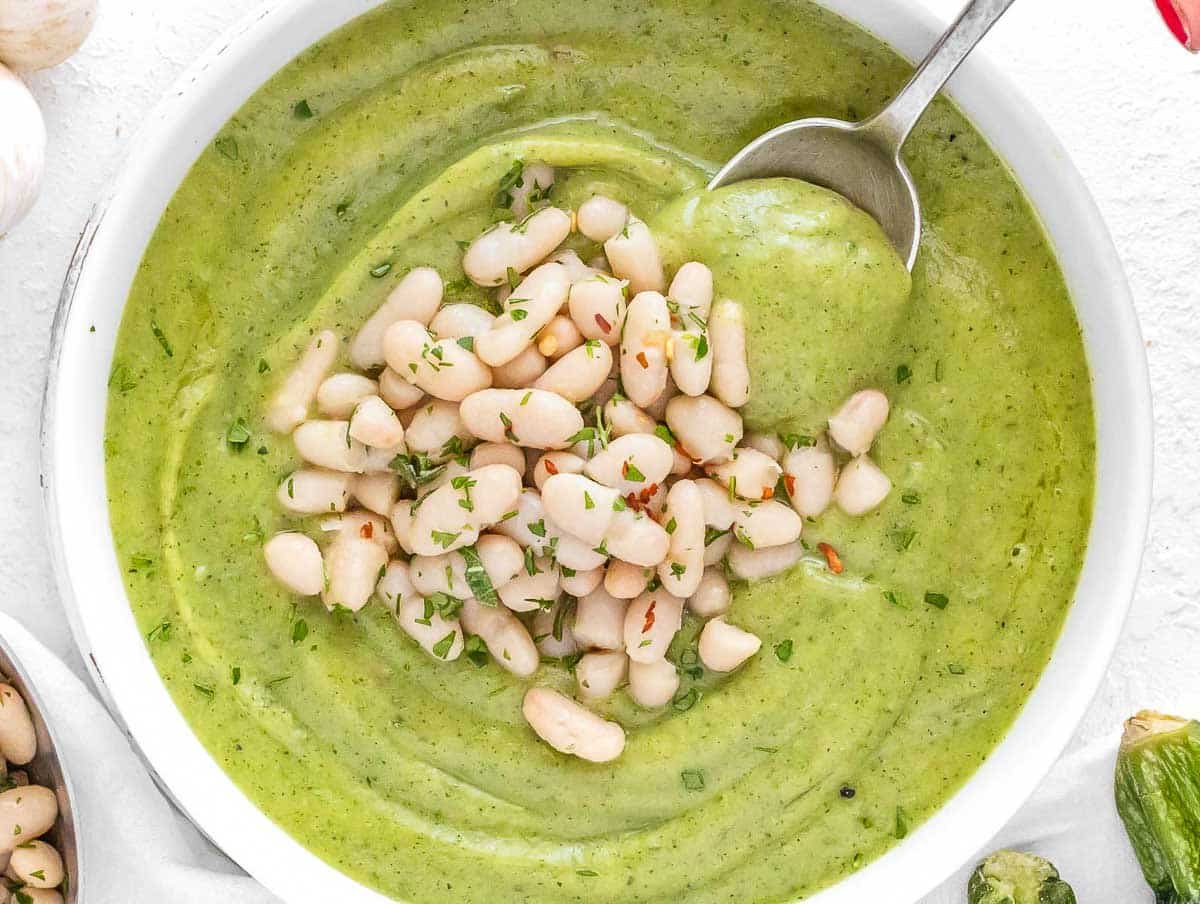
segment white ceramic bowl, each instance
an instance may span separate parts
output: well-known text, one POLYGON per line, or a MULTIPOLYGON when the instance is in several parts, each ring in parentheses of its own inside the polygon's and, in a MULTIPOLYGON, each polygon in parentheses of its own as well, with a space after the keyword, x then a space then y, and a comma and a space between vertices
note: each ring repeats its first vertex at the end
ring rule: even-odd
MULTIPOLYGON (((45 496, 61 588, 78 644, 104 694, 166 788, 209 837, 254 876, 287 901, 383 902, 385 898, 360 886, 313 856, 268 819, 239 791, 202 747, 172 702, 153 665, 129 608, 112 542, 106 499, 103 445, 106 381, 122 310, 140 258, 165 206, 195 159, 224 123, 259 86, 300 51, 380 0, 294 0, 274 4, 239 25, 198 62, 147 122, 108 200, 98 208, 80 240, 57 314, 43 428, 45 496)), ((864 901, 914 902, 967 860, 1012 816, 1064 748, 1104 674, 1132 596, 1148 517, 1151 468, 1151 406, 1143 347, 1122 269, 1090 196, 1049 128, 993 67, 976 55, 952 83, 951 94, 1013 168, 1051 234, 1082 324, 1093 381, 1098 434, 1096 511, 1079 588, 1051 662, 1009 735, 968 783, 933 817, 891 852, 812 900, 821 904, 857 904, 864 901)), ((923 55, 942 28, 910 0, 821 0, 825 5, 878 35, 912 59, 923 55)))

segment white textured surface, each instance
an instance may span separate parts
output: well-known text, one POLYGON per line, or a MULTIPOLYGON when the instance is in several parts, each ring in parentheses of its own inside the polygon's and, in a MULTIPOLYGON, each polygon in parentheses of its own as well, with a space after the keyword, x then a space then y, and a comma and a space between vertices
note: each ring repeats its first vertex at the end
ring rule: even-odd
MULTIPOLYGON (((1156 405, 1156 491, 1148 550, 1135 608, 1108 678, 1082 726, 1076 744, 1108 733, 1133 709, 1149 706, 1200 715, 1200 594, 1200 480, 1193 479, 1200 422, 1200 315, 1200 62, 1173 43, 1147 0, 1021 0, 987 41, 989 55, 1006 68, 1055 128, 1093 191, 1127 267, 1148 345, 1156 405)), ((0 243, 0 372, 7 377, 0 398, 0 498, 8 515, 0 520, 0 609, 17 616, 54 650, 74 662, 73 646, 57 603, 48 561, 38 482, 38 419, 50 324, 60 284, 77 236, 144 114, 191 59, 250 6, 245 0, 102 0, 102 15, 94 35, 76 57, 54 70, 33 75, 29 81, 46 114, 50 144, 44 193, 30 217, 0 243)), ((925 0, 943 18, 952 15, 960 0, 925 0)))

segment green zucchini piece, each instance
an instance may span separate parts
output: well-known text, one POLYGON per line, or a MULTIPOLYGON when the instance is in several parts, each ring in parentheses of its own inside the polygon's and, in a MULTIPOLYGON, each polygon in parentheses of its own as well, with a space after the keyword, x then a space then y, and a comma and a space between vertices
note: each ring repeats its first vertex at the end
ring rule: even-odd
POLYGON ((1117 759, 1115 793, 1117 808, 1145 877, 1160 904, 1200 904, 1200 722, 1144 710, 1127 720, 1117 759))
POLYGON ((474 546, 468 546, 459 550, 462 555, 466 564, 465 573, 465 579, 475 598, 480 604, 492 607, 497 606, 499 602, 499 597, 488 575, 474 546))
POLYGON ((978 865, 968 882, 968 904, 1077 904, 1076 897, 1070 885, 1061 879, 1057 870, 1050 862, 1037 855, 1009 850, 1000 850, 991 855, 978 865))

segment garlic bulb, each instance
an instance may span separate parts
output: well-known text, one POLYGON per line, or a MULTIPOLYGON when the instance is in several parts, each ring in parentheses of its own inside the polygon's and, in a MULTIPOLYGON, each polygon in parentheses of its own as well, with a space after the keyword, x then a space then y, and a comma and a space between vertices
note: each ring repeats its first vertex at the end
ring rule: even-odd
POLYGON ((17 70, 33 70, 51 67, 65 60, 77 50, 91 31, 96 15, 96 0, 0 0, 0 61, 17 70))
POLYGON ((39 107, 23 82, 4 65, 0 64, 0 123, 4 124, 0 132, 0 236, 18 222, 32 206, 37 196, 43 170, 46 139, 45 127, 39 107))

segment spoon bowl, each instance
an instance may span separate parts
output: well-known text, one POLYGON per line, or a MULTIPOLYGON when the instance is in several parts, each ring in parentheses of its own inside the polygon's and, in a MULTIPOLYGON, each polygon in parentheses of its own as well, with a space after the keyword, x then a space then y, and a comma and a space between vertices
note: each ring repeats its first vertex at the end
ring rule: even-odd
POLYGON ((792 177, 836 191, 876 219, 910 271, 916 260, 921 228, 921 210, 915 183, 896 150, 877 138, 873 129, 875 122, 854 123, 828 118, 809 118, 786 123, 760 136, 736 154, 719 172, 709 184, 710 189, 751 178, 792 177))
POLYGON ((750 178, 794 177, 838 192, 877 220, 910 272, 915 264, 921 235, 921 208, 916 186, 901 157, 902 146, 921 116, 964 59, 1011 5, 1014 0, 971 0, 922 62, 909 82, 881 112, 859 124, 826 118, 810 118, 786 123, 756 138, 733 157, 709 183, 709 190, 750 178))

